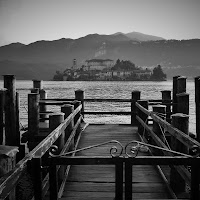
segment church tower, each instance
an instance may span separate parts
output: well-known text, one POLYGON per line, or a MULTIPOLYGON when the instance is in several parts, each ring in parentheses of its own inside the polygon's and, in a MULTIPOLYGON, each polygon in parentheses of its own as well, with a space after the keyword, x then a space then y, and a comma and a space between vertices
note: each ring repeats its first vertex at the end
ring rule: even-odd
POLYGON ((77 69, 77 63, 76 59, 73 59, 73 64, 71 68, 73 70, 77 69))

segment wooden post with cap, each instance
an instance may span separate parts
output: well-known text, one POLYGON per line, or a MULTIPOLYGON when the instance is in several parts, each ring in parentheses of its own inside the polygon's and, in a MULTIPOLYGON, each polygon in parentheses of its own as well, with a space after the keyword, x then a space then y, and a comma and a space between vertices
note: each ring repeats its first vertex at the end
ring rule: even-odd
MULTIPOLYGON (((189 134, 188 128, 189 126, 189 116, 185 114, 179 113, 177 113, 172 115, 172 125, 176 128, 183 132, 187 135, 189 134)), ((170 184, 173 190, 178 193, 184 192, 185 190, 186 183, 185 182, 179 173, 172 167, 171 169, 170 176, 170 184)), ((188 149, 185 145, 180 142, 176 138, 172 136, 171 139, 171 146, 172 150, 183 153, 188 154, 188 149)))
POLYGON ((195 78, 195 104, 196 106, 195 105, 196 109, 196 137, 198 142, 200 142, 200 76, 196 77, 195 78))
POLYGON ((2 143, 5 142, 4 133, 4 125, 5 127, 4 120, 4 109, 5 101, 6 89, 0 89, 0 145, 4 144, 2 143))
POLYGON ((176 113, 177 113, 177 95, 176 97, 177 91, 177 81, 180 76, 174 76, 173 79, 173 106, 172 110, 173 114, 176 113))
POLYGON ((140 101, 140 97, 141 93, 140 91, 132 91, 132 97, 131 101, 132 99, 131 104, 131 125, 136 126, 138 125, 138 123, 136 119, 137 108, 135 104, 139 99, 140 101))
POLYGON ((39 134, 39 94, 35 93, 31 93, 29 94, 28 95, 28 139, 28 146, 31 151, 34 148, 35 136, 39 134))
POLYGON ((7 90, 5 97, 5 143, 6 145, 15 146, 19 146, 20 144, 20 135, 18 134, 16 124, 17 126, 16 117, 16 80, 14 75, 4 75, 4 88, 8 89, 7 90))
POLYGON ((166 121, 170 123, 171 123, 171 104, 170 106, 171 102, 171 91, 169 90, 163 90, 162 92, 161 90, 162 96, 162 102, 165 106, 166 104, 166 121))
POLYGON ((84 91, 82 90, 76 90, 75 93, 75 99, 81 102, 82 106, 81 112, 83 117, 84 117, 84 91))

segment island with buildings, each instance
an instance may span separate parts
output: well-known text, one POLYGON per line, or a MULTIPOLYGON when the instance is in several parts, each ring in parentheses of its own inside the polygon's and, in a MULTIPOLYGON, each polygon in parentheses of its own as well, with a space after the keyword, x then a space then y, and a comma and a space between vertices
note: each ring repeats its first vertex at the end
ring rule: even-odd
POLYGON ((53 78, 54 81, 145 81, 149 80, 156 81, 162 81, 166 80, 166 75, 162 70, 161 66, 159 65, 151 70, 150 69, 137 66, 133 63, 130 61, 125 60, 120 60, 118 59, 115 63, 114 60, 108 59, 94 59, 86 60, 84 65, 83 65, 79 67, 75 58, 73 61, 72 67, 65 70, 63 72, 57 71, 53 78))

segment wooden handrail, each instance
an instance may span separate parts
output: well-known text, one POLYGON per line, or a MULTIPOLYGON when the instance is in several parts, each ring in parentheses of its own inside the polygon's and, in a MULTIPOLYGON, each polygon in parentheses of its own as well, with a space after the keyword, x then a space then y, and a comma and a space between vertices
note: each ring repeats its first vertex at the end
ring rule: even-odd
MULTIPOLYGON (((106 98, 102 99, 103 98, 97 99, 93 98, 92 100, 92 98, 88 99, 90 98, 86 98, 85 97, 84 102, 132 102, 132 99, 115 99, 117 98, 109 99, 106 98)), ((66 98, 62 99, 53 98, 51 99, 42 99, 40 100, 40 104, 44 104, 48 102, 64 102, 69 103, 71 100, 71 102, 75 100, 76 99, 64 99, 66 98)), ((162 103, 162 99, 149 99, 151 100, 147 100, 151 103, 162 103)))
POLYGON ((154 113, 149 111, 141 106, 141 105, 136 102, 136 105, 138 109, 139 109, 146 114, 146 115, 151 117, 154 121, 158 123, 167 131, 173 136, 175 137, 181 142, 189 148, 194 148, 192 147, 196 146, 200 148, 200 143, 198 142, 194 139, 187 135, 183 132, 174 127, 170 124, 158 116, 154 113))
POLYGON ((80 105, 76 110, 65 119, 63 123, 62 123, 53 131, 38 145, 29 153, 32 153, 33 157, 42 157, 50 147, 58 138, 61 134, 66 128, 72 120, 76 115, 78 113, 79 113, 82 107, 82 105, 80 105))
MULTIPOLYGON (((140 117, 136 116, 136 118, 148 132, 154 140, 158 146, 164 148, 164 149, 168 149, 168 148, 161 140, 151 129, 140 117)), ((190 185, 191 179, 191 175, 189 171, 183 166, 174 166, 175 168, 186 182, 189 186, 190 185)), ((167 152, 168 151, 163 151, 164 155, 167 156, 174 156, 173 153, 167 152)))
MULTIPOLYGON (((49 149, 53 144, 59 137, 61 134, 66 128, 78 113, 81 111, 82 105, 80 105, 80 106, 76 108, 76 110, 65 119, 63 123, 62 123, 54 130, 41 142, 28 154, 20 161, 16 164, 15 168, 8 173, 0 179, 0 198, 4 198, 9 195, 10 192, 14 187, 20 179, 26 170, 28 161, 32 160, 34 158, 41 158, 49 149)), ((80 122, 80 120, 77 121, 80 122)))
POLYGON ((62 105, 69 104, 73 104, 73 102, 71 101, 58 101, 50 100, 52 101, 48 100, 50 101, 46 101, 46 98, 45 100, 41 100, 39 101, 39 105, 62 105))

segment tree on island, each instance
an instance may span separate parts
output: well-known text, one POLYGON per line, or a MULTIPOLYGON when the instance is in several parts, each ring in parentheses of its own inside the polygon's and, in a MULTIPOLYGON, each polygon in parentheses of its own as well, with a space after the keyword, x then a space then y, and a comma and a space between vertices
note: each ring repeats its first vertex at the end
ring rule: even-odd
POLYGON ((56 73, 53 78, 54 81, 62 81, 63 79, 63 75, 60 71, 56 71, 56 73))
POLYGON ((159 81, 166 80, 167 76, 166 75, 163 71, 160 65, 159 65, 153 69, 153 72, 150 78, 152 80, 158 80, 159 81))
POLYGON ((134 63, 130 62, 132 61, 126 61, 128 60, 124 61, 119 59, 115 62, 117 63, 112 67, 112 70, 120 70, 118 69, 123 70, 130 70, 137 69, 137 68, 134 63))

